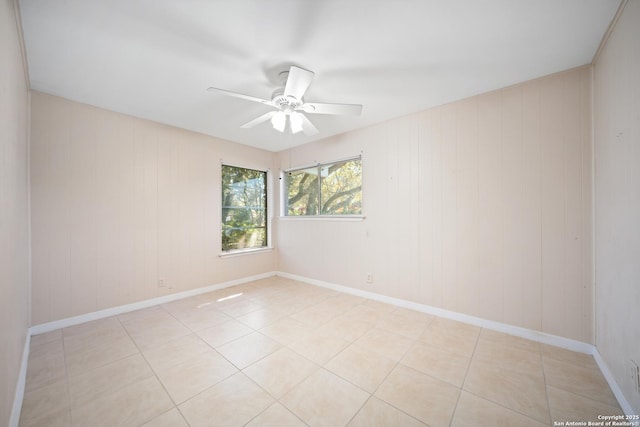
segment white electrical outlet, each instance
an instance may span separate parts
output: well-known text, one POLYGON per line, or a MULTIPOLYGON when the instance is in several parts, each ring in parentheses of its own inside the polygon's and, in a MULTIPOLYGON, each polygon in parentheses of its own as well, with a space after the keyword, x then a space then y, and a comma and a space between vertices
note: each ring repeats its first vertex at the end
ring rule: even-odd
POLYGON ((367 273, 366 278, 366 282, 370 284, 373 283, 373 274, 371 273, 367 273))
POLYGON ((158 287, 160 288, 165 287, 165 283, 164 279, 159 279, 158 282, 158 287))

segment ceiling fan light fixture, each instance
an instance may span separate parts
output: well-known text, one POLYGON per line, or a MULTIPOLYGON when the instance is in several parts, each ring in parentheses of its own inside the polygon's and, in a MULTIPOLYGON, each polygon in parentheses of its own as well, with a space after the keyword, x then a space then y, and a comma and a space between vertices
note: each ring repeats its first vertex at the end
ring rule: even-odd
POLYGON ((294 112, 289 115, 289 117, 291 133, 295 134, 303 130, 303 119, 301 114, 296 112, 294 112))
POLYGON ((314 73, 293 65, 287 70, 279 74, 283 87, 277 88, 272 94, 271 99, 264 99, 214 87, 207 88, 208 92, 216 92, 224 95, 259 103, 272 107, 276 110, 268 112, 240 126, 244 129, 251 128, 265 122, 270 121, 274 129, 282 133, 297 134, 301 132, 308 136, 317 135, 319 131, 305 114, 341 115, 360 115, 362 111, 362 104, 310 103, 306 103, 303 98, 314 77, 314 73))
POLYGON ((282 111, 278 111, 271 119, 271 121, 273 128, 283 133, 286 125, 286 114, 282 111))

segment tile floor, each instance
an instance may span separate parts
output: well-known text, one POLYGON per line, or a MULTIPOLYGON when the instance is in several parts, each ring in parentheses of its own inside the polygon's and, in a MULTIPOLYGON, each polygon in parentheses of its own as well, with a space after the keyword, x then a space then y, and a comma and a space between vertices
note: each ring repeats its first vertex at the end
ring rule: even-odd
POLYGON ((331 426, 549 426, 555 421, 584 421, 622 412, 592 357, 386 304, 275 277, 32 337, 25 393, 20 426, 89 426, 168 426, 331 426))

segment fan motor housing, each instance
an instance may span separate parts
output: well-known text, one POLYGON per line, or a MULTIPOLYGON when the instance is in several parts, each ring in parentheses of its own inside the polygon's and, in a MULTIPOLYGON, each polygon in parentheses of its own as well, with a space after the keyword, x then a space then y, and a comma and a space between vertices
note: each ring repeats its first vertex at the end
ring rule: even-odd
POLYGON ((274 91, 272 95, 271 101, 280 109, 286 111, 290 111, 295 110, 302 106, 303 104, 302 100, 299 100, 291 96, 284 96, 284 88, 279 88, 274 91))

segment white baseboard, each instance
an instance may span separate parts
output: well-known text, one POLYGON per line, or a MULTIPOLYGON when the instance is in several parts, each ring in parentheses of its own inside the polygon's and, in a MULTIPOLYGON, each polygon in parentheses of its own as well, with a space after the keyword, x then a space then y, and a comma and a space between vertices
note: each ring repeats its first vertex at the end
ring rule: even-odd
POLYGON ((608 366, 596 348, 594 346, 593 356, 602 373, 609 385, 620 406, 626 415, 637 415, 634 410, 630 404, 627 400, 618 384, 615 379, 608 366))
POLYGON ((388 296, 327 282, 293 274, 277 271, 277 275, 283 277, 349 294, 387 303, 433 315, 446 318, 515 336, 581 353, 592 355, 616 398, 620 406, 626 415, 635 415, 633 409, 627 400, 604 360, 595 346, 591 344, 541 332, 467 315, 444 309, 388 296))
POLYGON ((9 427, 18 427, 20 418, 25 389, 30 346, 31 334, 27 331, 18 379, 15 392, 12 410, 9 423, 9 427))
POLYGON ((362 297, 411 309, 449 319, 520 337, 541 343, 547 344, 586 354, 592 355, 615 396, 620 406, 626 415, 635 415, 634 410, 626 399, 622 391, 605 362, 594 345, 537 331, 488 320, 422 304, 382 295, 366 291, 283 272, 276 272, 278 276, 362 297))
POLYGON ((269 272, 261 274, 225 282, 191 290, 176 293, 120 306, 110 308, 98 311, 58 320, 33 326, 29 330, 30 335, 36 335, 75 325, 81 324, 86 322, 105 318, 133 311, 158 305, 185 298, 202 294, 209 292, 274 276, 276 272, 269 272))
POLYGON ((605 362, 594 345, 558 336, 472 316, 431 306, 319 280, 279 271, 275 271, 247 277, 205 287, 164 296, 72 317, 34 326, 29 329, 24 351, 21 370, 15 396, 11 419, 9 427, 17 427, 25 388, 27 363, 31 336, 71 326, 165 303, 249 282, 274 276, 278 276, 345 293, 410 309, 500 332, 586 354, 593 355, 595 360, 623 410, 628 415, 633 415, 633 409, 626 399, 605 362))
POLYGON ((575 340, 498 322, 472 316, 423 304, 418 303, 365 291, 331 283, 283 272, 275 273, 279 276, 322 287, 402 307, 449 319, 516 336, 534 341, 559 347, 586 354, 593 354, 594 346, 590 344, 575 340))

